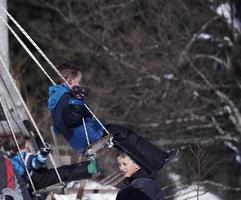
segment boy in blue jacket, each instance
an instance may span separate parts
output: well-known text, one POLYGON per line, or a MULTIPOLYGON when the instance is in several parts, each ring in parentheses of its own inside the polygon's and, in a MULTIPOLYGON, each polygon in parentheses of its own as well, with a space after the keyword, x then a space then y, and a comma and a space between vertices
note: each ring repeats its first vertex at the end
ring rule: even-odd
POLYGON ((60 66, 59 70, 63 77, 67 80, 68 84, 62 80, 58 85, 50 86, 49 91, 48 108, 51 112, 52 117, 53 121, 54 130, 56 134, 62 134, 65 139, 74 150, 79 153, 83 153, 85 150, 88 144, 85 132, 85 128, 86 126, 86 131, 90 144, 95 142, 100 139, 104 135, 104 131, 100 124, 96 121, 88 110, 85 106, 85 102, 84 97, 85 93, 84 89, 80 85, 82 75, 78 67, 73 64, 67 63, 60 66), (83 123, 83 118, 85 122, 85 127, 83 123))
MULTIPOLYGON (((88 144, 87 142, 86 133, 87 133, 90 144, 100 140, 105 134, 105 132, 101 125, 95 120, 85 105, 84 97, 85 95, 84 89, 79 86, 82 78, 82 75, 78 66, 72 63, 66 63, 59 67, 60 72, 68 83, 68 84, 61 80, 59 84, 49 88, 49 92, 48 107, 51 112, 53 120, 54 130, 56 134, 62 134, 67 141, 74 150, 80 153, 84 153, 88 144), (82 123, 84 117, 85 124, 82 123), (85 130, 84 124, 87 130, 86 132, 85 130)), ((143 160, 145 165, 148 165, 151 160, 153 165, 150 169, 152 170, 156 168, 160 169, 167 160, 177 154, 177 150, 174 149, 170 151, 162 151, 128 128, 113 124, 108 124, 104 127, 110 132, 113 137, 113 142, 119 146, 134 154, 139 160, 143 160), (145 154, 154 155, 147 160, 145 154)))
MULTIPOLYGON (((25 167, 26 166, 36 189, 44 188, 50 186, 59 182, 59 180, 54 169, 48 169, 46 165, 50 151, 51 150, 49 145, 40 148, 40 150, 36 153, 32 153, 28 151, 27 145, 27 141, 25 137, 21 133, 17 133, 16 136, 20 149, 19 153, 14 141, 10 138, 5 138, 4 147, 6 151, 11 151, 12 155, 11 161, 13 166, 16 173, 20 176, 28 183, 28 178, 27 173, 25 167), (23 157, 25 164, 25 166, 22 160, 23 157)), ((98 173, 98 170, 96 160, 89 161, 85 161, 74 164, 69 165, 65 165, 57 168, 62 181, 67 182, 83 179, 91 178, 92 175, 98 173)))

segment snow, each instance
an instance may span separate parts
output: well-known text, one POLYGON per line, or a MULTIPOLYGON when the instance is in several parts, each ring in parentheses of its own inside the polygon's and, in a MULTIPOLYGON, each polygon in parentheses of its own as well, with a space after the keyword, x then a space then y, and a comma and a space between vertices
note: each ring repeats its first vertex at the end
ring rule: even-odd
MULTIPOLYGON (((229 3, 225 3, 223 4, 222 4, 218 7, 217 7, 216 11, 218 15, 223 16, 230 25, 232 22, 231 11, 231 7, 229 3)), ((241 31, 241 23, 239 19, 235 17, 233 19, 233 24, 234 28, 236 28, 240 33, 241 31)), ((235 15, 236 10, 235 6, 234 8, 233 6, 233 12, 235 15)))
POLYGON ((197 91, 193 91, 193 98, 196 99, 200 96, 198 92, 197 91))
MULTIPOLYGON (((181 178, 178 174, 174 173, 169 173, 168 175, 172 180, 175 184, 176 188, 175 190, 177 191, 174 195, 174 199, 177 200, 187 200, 185 199, 192 200, 196 200, 197 198, 197 185, 193 184, 194 185, 189 185, 185 187, 184 188, 182 184, 178 184, 176 183, 180 183, 181 178)), ((221 199, 212 193, 210 192, 205 191, 205 188, 201 186, 200 185, 199 192, 199 200, 221 200, 221 199)))
POLYGON ((224 3, 226 4, 221 4, 216 10, 217 14, 224 17, 227 21, 229 23, 231 23, 231 8, 229 4, 230 3, 224 3))
POLYGON ((199 39, 210 40, 211 39, 211 35, 205 33, 201 33, 196 37, 199 39))
POLYGON ((164 74, 164 79, 169 80, 173 80, 174 78, 174 74, 170 73, 166 74, 164 74))
POLYGON ((241 153, 238 148, 231 143, 232 142, 225 141, 225 145, 229 148, 232 149, 235 153, 235 161, 239 164, 241 165, 241 153))
POLYGON ((228 46, 233 46, 233 44, 230 38, 226 36, 224 37, 224 41, 225 41, 230 45, 228 46))
MULTIPOLYGON (((196 197, 197 193, 196 190, 197 186, 193 185, 189 186, 188 188, 184 189, 181 190, 176 193, 176 197, 175 200, 187 200, 185 199, 191 200, 195 200, 198 198, 196 197)), ((202 187, 200 187, 199 196, 199 200, 221 200, 220 198, 213 194, 209 192, 205 192, 205 189, 202 187)))
MULTIPOLYGON (((118 190, 117 188, 110 186, 106 186, 90 180, 86 180, 84 190, 85 188, 86 192, 84 192, 84 196, 83 196, 82 200, 115 200, 118 190), (92 190, 98 190, 102 191, 99 193, 97 193, 87 192, 92 190), (105 191, 106 189, 106 193, 105 191)), ((56 199, 57 200, 76 200, 77 196, 77 191, 76 194, 62 194, 64 195, 58 194, 54 194, 54 196, 56 199)), ((78 188, 80 187, 80 183, 76 185, 74 182, 70 182, 72 183, 68 184, 67 188, 78 188)))

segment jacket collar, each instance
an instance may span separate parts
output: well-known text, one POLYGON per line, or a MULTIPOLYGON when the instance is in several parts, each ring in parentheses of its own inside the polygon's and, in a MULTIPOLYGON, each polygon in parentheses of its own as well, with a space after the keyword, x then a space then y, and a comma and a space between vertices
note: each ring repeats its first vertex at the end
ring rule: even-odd
POLYGON ((138 178, 146 177, 147 178, 154 178, 154 174, 150 175, 147 174, 149 173, 147 173, 142 169, 140 169, 134 173, 131 177, 128 177, 124 179, 124 184, 129 184, 134 180, 138 178))

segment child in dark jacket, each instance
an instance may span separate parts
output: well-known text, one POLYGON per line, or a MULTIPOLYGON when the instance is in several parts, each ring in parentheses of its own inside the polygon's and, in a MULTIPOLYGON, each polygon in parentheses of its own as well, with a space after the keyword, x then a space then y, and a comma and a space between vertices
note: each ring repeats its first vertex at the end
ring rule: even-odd
POLYGON ((96 121, 88 110, 85 106, 85 102, 84 97, 85 93, 84 89, 80 87, 80 83, 82 78, 82 75, 79 68, 73 64, 67 63, 60 66, 59 70, 63 77, 67 80, 68 84, 61 80, 59 85, 51 86, 49 90, 48 108, 51 112, 53 122, 54 130, 56 134, 62 134, 71 147, 77 152, 82 153, 86 148, 88 144, 87 140, 88 139, 90 144, 95 142, 100 139, 104 135, 104 131, 100 124, 96 121), (85 123, 83 125, 83 118, 85 123), (86 133, 88 134, 87 138, 86 137, 86 133), (84 131, 86 126, 86 132, 84 131))
POLYGON ((117 156, 117 160, 119 165, 119 168, 122 174, 125 178, 123 182, 123 184, 117 195, 116 200, 164 200, 164 199, 160 186, 158 182, 153 174, 149 174, 144 170, 133 160, 123 151, 120 151, 117 156))
MULTIPOLYGON (((59 85, 51 86, 49 89, 48 107, 51 112, 53 120, 54 130, 56 134, 62 134, 67 141, 74 150, 80 153, 84 152, 88 144, 87 139, 89 140, 90 144, 101 139, 105 133, 105 131, 99 123, 92 115, 86 107, 84 99, 85 94, 84 89, 80 87, 80 82, 82 78, 82 75, 78 66, 74 64, 66 63, 59 67, 60 72, 66 80, 68 84, 62 80, 59 85)), ((167 152, 157 148, 152 144, 147 141, 128 128, 113 124, 106 124, 105 127, 113 137, 113 142, 131 152, 135 154, 140 162, 144 161, 144 165, 148 165, 153 164, 150 169, 152 171, 156 169, 159 169, 163 166, 164 162, 178 152, 174 150, 167 152), (153 157, 147 158, 145 157, 145 153, 150 151, 154 154, 149 153, 153 157), (146 145, 145 150, 142 149, 142 145, 146 145)))
MULTIPOLYGON (((43 147, 36 153, 31 153, 27 150, 26 145, 26 139, 21 133, 17 134, 17 140, 21 151, 19 153, 14 141, 9 138, 5 147, 7 150, 11 149, 13 154, 11 159, 14 169, 18 175, 22 177, 28 182, 28 179, 25 167, 26 166, 36 189, 40 189, 55 184, 59 182, 59 180, 54 169, 49 169, 46 167, 47 157, 50 151, 49 144, 43 147), (22 157, 24 161, 26 165, 23 164, 22 157)), ((96 162, 96 160, 90 160, 92 161, 87 161, 69 165, 62 166, 57 168, 62 181, 66 182, 70 182, 70 181, 90 178, 94 174, 98 173, 96 162)))

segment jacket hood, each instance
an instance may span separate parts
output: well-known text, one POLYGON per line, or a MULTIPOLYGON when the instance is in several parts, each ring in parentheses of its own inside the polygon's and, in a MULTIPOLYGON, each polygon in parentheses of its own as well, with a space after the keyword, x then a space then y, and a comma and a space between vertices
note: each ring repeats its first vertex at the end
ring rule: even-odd
POLYGON ((57 85, 49 87, 49 91, 48 92, 49 96, 48 103, 48 109, 51 111, 53 111, 55 108, 58 102, 62 96, 66 93, 70 91, 70 87, 66 84, 60 84, 62 85, 57 85))

